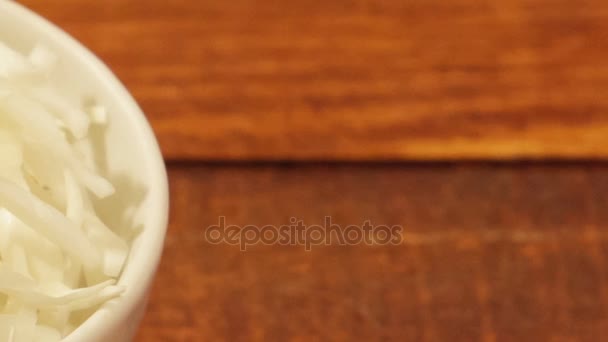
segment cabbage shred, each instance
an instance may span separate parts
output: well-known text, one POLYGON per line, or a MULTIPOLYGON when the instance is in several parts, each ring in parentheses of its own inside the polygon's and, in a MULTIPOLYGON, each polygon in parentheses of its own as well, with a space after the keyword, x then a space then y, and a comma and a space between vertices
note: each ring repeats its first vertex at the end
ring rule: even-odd
POLYGON ((19 342, 47 342, 58 341, 76 328, 106 301, 119 296, 124 289, 115 284, 122 270, 128 251, 128 244, 101 220, 95 211, 93 200, 111 196, 115 190, 111 183, 96 171, 88 131, 92 125, 105 125, 107 119, 105 109, 98 105, 87 106, 75 104, 57 90, 58 86, 50 76, 59 61, 53 53, 44 47, 36 47, 27 55, 21 54, 0 42, 0 341, 19 342))

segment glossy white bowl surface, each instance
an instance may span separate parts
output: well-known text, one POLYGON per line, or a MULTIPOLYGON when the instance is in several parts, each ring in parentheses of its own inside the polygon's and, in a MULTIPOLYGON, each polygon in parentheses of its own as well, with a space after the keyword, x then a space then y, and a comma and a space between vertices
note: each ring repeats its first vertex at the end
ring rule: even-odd
POLYGON ((68 342, 119 342, 132 340, 146 307, 147 295, 161 256, 168 218, 168 188, 165 166, 155 137, 141 110, 125 88, 101 61, 75 40, 55 26, 17 3, 6 0, 0 0, 0 40, 23 52, 29 51, 37 44, 44 44, 60 57, 60 65, 55 76, 62 84, 64 92, 78 101, 93 99, 108 108, 109 122, 106 133, 97 141, 101 167, 105 174, 117 186, 117 193, 109 199, 98 203, 100 214, 104 220, 114 228, 125 229, 116 225, 135 225, 142 231, 133 242, 130 255, 119 282, 127 288, 123 296, 107 303, 81 326, 64 340, 68 342), (126 222, 124 210, 137 203, 133 222, 126 222))

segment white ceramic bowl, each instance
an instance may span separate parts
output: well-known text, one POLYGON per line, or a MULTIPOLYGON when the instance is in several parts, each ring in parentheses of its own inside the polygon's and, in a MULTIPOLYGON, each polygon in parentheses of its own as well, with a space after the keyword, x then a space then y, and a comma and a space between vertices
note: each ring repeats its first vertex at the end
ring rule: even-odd
POLYGON ((126 287, 124 295, 107 303, 84 323, 64 340, 68 342, 129 341, 133 338, 146 306, 148 292, 161 256, 168 218, 168 189, 166 172, 160 151, 152 131, 142 112, 128 92, 106 66, 84 47, 58 28, 22 6, 7 0, 0 0, 0 40, 19 50, 26 52, 39 43, 51 48, 60 58, 59 76, 65 86, 65 92, 80 99, 93 98, 108 108, 109 122, 105 137, 99 139, 99 151, 106 157, 100 158, 105 175, 116 184, 117 192, 111 199, 99 204, 100 215, 113 226, 128 224, 121 214, 128 205, 138 203, 134 221, 143 230, 133 242, 130 255, 119 282, 126 287))

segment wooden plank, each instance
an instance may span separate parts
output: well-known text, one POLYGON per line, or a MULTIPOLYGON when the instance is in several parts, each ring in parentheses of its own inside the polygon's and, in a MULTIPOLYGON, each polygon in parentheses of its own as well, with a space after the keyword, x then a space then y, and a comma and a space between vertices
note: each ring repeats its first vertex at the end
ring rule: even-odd
POLYGON ((65 28, 102 57, 124 81, 149 115, 167 159, 250 160, 395 160, 560 158, 569 159, 606 159, 608 153, 608 2, 600 0, 566 1, 539 1, 525 0, 479 1, 470 0, 382 1, 340 0, 253 1, 127 0, 86 1, 78 0, 39 1, 23 0, 25 4, 65 28))
POLYGON ((172 167, 170 173, 173 200, 171 222, 164 256, 138 341, 310 341, 315 340, 468 341, 597 341, 608 335, 608 286, 606 275, 608 232, 608 166, 569 167, 565 166, 332 166, 315 165, 292 167, 254 166, 220 166, 172 167), (287 225, 294 216, 308 225, 321 223, 328 214, 337 225, 361 224, 368 219, 374 224, 403 225, 403 243, 397 246, 365 245, 341 246, 335 243, 305 251, 304 246, 256 245, 241 253, 238 247, 225 244, 212 245, 204 237, 205 229, 224 215, 229 225, 287 225))

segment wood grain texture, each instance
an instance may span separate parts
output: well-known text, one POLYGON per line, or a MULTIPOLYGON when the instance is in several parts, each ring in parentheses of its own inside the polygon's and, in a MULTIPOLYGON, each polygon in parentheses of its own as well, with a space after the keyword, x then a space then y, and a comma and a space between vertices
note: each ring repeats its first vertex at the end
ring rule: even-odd
POLYGON ((170 168, 173 199, 171 222, 163 260, 138 341, 379 341, 600 341, 608 338, 608 286, 606 268, 608 260, 608 166, 492 166, 475 164, 464 166, 279 166, 199 166, 170 168), (404 225, 403 243, 398 246, 320 246, 307 253, 302 246, 253 246, 246 253, 231 245, 211 245, 204 240, 204 229, 225 215, 229 224, 283 225, 293 216, 312 224, 321 222, 329 214, 337 225, 359 224, 368 219, 375 224, 404 225))
POLYGON ((127 85, 149 115, 167 159, 267 160, 506 159, 528 158, 603 159, 608 158, 608 2, 599 0, 410 1, 322 0, 270 1, 111 0, 99 1, 70 0, 22 2, 61 26, 101 56, 127 85))

